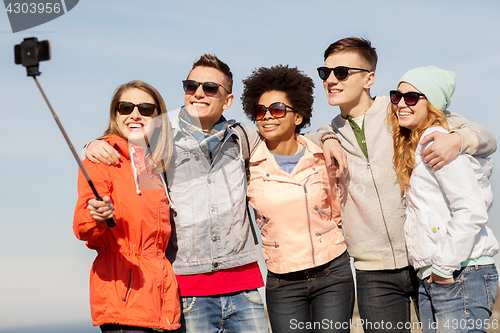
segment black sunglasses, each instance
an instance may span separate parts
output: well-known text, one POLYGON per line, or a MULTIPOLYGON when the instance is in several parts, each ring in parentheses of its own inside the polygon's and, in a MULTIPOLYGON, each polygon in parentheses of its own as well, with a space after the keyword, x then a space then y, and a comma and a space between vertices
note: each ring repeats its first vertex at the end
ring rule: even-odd
POLYGON ((425 95, 420 93, 414 92, 401 93, 401 92, 395 90, 391 90, 390 93, 390 98, 392 103, 397 105, 403 97, 407 106, 412 106, 416 105, 419 100, 421 96, 425 97, 425 95))
POLYGON ((255 121, 260 120, 264 118, 267 111, 268 109, 273 118, 281 118, 286 116, 286 108, 290 108, 290 109, 295 111, 292 107, 288 106, 284 103, 280 102, 274 102, 276 103, 272 103, 269 107, 265 107, 264 105, 258 105, 254 107, 252 111, 253 115, 253 118, 255 121))
POLYGON ((222 87, 229 95, 230 93, 225 87, 220 84, 213 82, 200 82, 192 80, 184 80, 183 83, 183 88, 185 92, 185 93, 190 95, 195 93, 200 85, 202 85, 202 88, 205 95, 210 96, 214 96, 218 93, 219 87, 222 87))
POLYGON ((334 68, 322 67, 318 67, 317 70, 320 78, 324 81, 328 79, 332 71, 333 71, 335 77, 339 80, 345 80, 349 75, 349 71, 352 70, 356 70, 370 72, 369 70, 357 68, 352 68, 344 66, 338 66, 334 68))
POLYGON ((117 111, 122 115, 128 115, 132 113, 135 107, 137 107, 139 112, 142 116, 148 116, 148 117, 153 115, 155 110, 158 107, 154 104, 149 103, 145 103, 135 104, 130 102, 124 101, 118 103, 116 110, 117 111))

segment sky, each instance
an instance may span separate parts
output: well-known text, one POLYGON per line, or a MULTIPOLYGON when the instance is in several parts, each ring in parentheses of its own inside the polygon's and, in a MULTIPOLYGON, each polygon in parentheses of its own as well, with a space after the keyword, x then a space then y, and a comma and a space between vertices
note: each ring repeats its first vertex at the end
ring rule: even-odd
MULTIPOLYGON (((434 65, 457 72, 457 87, 449 109, 489 128, 498 140, 500 133, 498 78, 500 74, 500 2, 493 0, 466 1, 458 0, 383 1, 365 0, 338 1, 332 0, 246 1, 82 0, 68 13, 43 25, 13 34, 5 11, 0 12, 0 116, 4 125, 0 137, 0 268, 0 332, 30 326, 90 323, 88 292, 89 269, 96 254, 73 236, 72 219, 77 196, 77 165, 32 78, 26 76, 25 68, 14 64, 13 47, 28 36, 51 41, 52 60, 41 63, 39 81, 77 150, 90 140, 101 135, 108 123, 109 104, 116 86, 135 79, 140 79, 156 87, 164 98, 169 110, 178 109, 183 103, 182 80, 186 78, 193 62, 204 53, 215 54, 230 66, 234 75, 235 103, 224 115, 251 124, 242 111, 240 100, 243 80, 256 68, 284 64, 299 68, 312 78, 316 85, 313 117, 310 128, 314 130, 330 121, 339 112, 338 108, 329 106, 316 68, 323 65, 323 52, 334 40, 354 36, 368 38, 377 50, 379 58, 372 95, 387 95, 407 70, 420 66, 434 65)), ((496 203, 490 212, 489 225, 500 239, 500 204, 496 203)), ((491 178, 495 196, 500 196, 500 174, 495 170, 491 178)))

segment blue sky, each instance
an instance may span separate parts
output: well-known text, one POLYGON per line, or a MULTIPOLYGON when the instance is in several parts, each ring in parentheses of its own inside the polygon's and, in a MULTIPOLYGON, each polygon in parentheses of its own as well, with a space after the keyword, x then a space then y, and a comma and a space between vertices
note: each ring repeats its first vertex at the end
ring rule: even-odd
MULTIPOLYGON (((13 47, 27 37, 51 40, 52 60, 41 63, 39 80, 78 151, 90 139, 100 136, 106 127, 110 100, 117 85, 139 78, 153 85, 162 93, 169 110, 177 109, 184 103, 181 81, 185 79, 194 60, 204 53, 214 53, 229 64, 235 77, 235 103, 224 115, 248 122, 241 109, 242 81, 257 67, 284 64, 296 66, 313 78, 316 85, 314 110, 311 129, 315 129, 331 120, 339 111, 328 104, 315 68, 323 64, 323 50, 340 37, 358 36, 370 39, 378 51, 379 59, 372 95, 384 95, 393 89, 404 72, 416 66, 433 65, 456 71, 458 77, 456 90, 449 109, 489 128, 498 140, 500 136, 498 78, 500 71, 500 3, 496 1, 427 0, 415 1, 271 1, 232 1, 82 0, 73 10, 55 20, 29 30, 12 34, 6 12, 0 13, 0 95, 3 129, 0 133, 0 217, 0 330, 30 325, 90 322, 88 299, 88 275, 95 254, 72 234, 72 219, 76 196, 77 165, 32 79, 27 77, 24 67, 14 65, 13 47)), ((497 203, 490 213, 490 226, 500 239, 500 209, 497 203)), ((494 193, 500 196, 500 177, 497 169, 492 176, 494 193)))

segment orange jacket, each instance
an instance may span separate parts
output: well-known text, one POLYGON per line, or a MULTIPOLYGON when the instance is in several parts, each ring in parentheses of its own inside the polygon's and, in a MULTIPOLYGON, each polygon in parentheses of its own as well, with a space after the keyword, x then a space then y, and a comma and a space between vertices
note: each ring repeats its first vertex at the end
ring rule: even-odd
POLYGON ((98 226, 86 208, 88 201, 95 197, 81 171, 78 178, 78 196, 73 223, 74 232, 78 239, 86 241, 88 247, 97 251, 97 256, 91 268, 90 281, 90 293, 91 313, 94 327, 104 324, 116 324, 172 330, 180 327, 180 305, 177 282, 170 263, 164 255, 171 232, 170 213, 165 189, 158 174, 150 173, 151 167, 146 168, 141 147, 133 147, 136 151, 132 156, 137 173, 133 170, 127 141, 117 136, 111 136, 105 140, 120 153, 122 157, 119 166, 108 166, 103 163, 95 164, 87 160, 82 161, 100 196, 110 196, 113 204, 116 227, 112 228, 98 226), (149 188, 137 187, 138 179, 149 178, 149 188))
POLYGON ((297 135, 297 141, 306 147, 306 151, 295 167, 291 174, 282 171, 264 141, 257 149, 250 159, 251 176, 247 194, 250 205, 256 209, 256 222, 261 230, 262 242, 262 253, 269 271, 280 274, 289 273, 320 266, 341 255, 346 249, 344 238, 340 229, 341 223, 339 198, 337 194, 336 179, 331 171, 326 168, 325 160, 321 149, 303 136, 297 135))

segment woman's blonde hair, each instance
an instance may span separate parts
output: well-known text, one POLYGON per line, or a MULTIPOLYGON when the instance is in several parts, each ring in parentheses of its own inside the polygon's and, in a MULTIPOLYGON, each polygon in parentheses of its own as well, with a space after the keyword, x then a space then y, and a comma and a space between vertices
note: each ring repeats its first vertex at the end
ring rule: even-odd
POLYGON ((389 104, 387 113, 388 117, 388 125, 392 131, 394 152, 393 161, 402 196, 406 188, 410 188, 410 179, 412 172, 415 167, 415 151, 421 136, 428 127, 439 126, 449 130, 449 126, 446 119, 446 116, 443 111, 433 106, 426 100, 428 113, 426 119, 413 131, 400 126, 397 115, 397 106, 391 103, 389 104))
POLYGON ((118 127, 117 120, 117 106, 120 101, 123 94, 130 89, 138 89, 145 92, 153 98, 157 107, 157 116, 161 116, 161 126, 155 130, 148 143, 148 148, 150 151, 152 159, 157 165, 154 171, 160 173, 165 172, 171 161, 173 151, 172 136, 172 131, 165 103, 159 92, 152 86, 140 80, 135 80, 121 85, 115 90, 110 106, 110 118, 108 127, 100 139, 113 135, 117 135, 125 139, 118 127))

